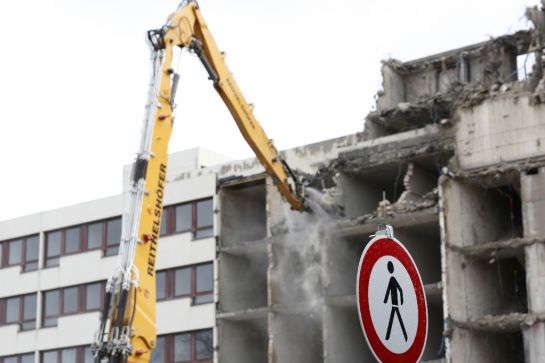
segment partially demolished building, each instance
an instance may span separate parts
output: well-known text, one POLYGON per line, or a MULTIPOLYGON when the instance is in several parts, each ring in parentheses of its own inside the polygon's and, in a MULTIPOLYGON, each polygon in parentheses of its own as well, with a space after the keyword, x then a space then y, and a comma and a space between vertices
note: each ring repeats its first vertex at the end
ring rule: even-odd
MULTIPOLYGON (((382 68, 383 88, 377 96, 376 109, 367 116, 363 132, 285 151, 283 155, 293 169, 307 176, 312 213, 291 212, 256 159, 233 161, 209 151, 197 149, 171 155, 157 262, 158 301, 157 308, 158 345, 151 363, 173 363, 176 352, 195 362, 244 363, 358 363, 375 361, 361 331, 356 305, 356 272, 362 251, 379 224, 388 223, 413 256, 421 274, 428 303, 428 336, 423 362, 512 363, 544 363, 545 352, 545 10, 537 7, 528 9, 531 29, 410 62, 385 61, 382 68)), ((114 267, 120 234, 123 194, 0 222, 0 282, 0 320, 0 362, 91 362, 89 346, 98 323, 103 284, 114 267)), ((128 165, 124 172, 126 182, 131 174, 128 165)))
POLYGON ((255 171, 255 165, 232 166, 219 172, 218 216, 217 355, 220 363, 313 363, 317 362, 342 363, 371 362, 375 360, 365 344, 358 320, 355 292, 356 270, 361 253, 380 222, 393 225, 396 236, 406 244, 420 270, 427 295, 429 320, 428 337, 423 362, 542 362, 545 358, 545 149, 545 92, 544 63, 545 12, 537 7, 526 13, 534 28, 410 62, 385 61, 383 65, 383 89, 377 96, 376 110, 368 115, 363 133, 285 152, 289 163, 309 174, 313 188, 326 191, 323 196, 311 188, 318 200, 314 214, 301 214, 287 210, 270 180, 255 171), (336 219, 320 209, 319 204, 335 204, 336 219))

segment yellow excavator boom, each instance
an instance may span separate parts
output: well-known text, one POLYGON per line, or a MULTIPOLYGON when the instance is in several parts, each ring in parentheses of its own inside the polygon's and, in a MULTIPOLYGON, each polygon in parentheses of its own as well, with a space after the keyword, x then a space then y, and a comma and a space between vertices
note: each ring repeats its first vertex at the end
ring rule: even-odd
MULTIPOLYGON (((188 1, 183 3, 180 9, 171 15, 168 25, 160 29, 148 33, 150 42, 156 51, 164 50, 167 55, 169 62, 165 62, 164 67, 167 76, 174 71, 170 69, 172 54, 172 49, 177 46, 183 48, 188 48, 198 56, 213 82, 214 87, 231 113, 241 133, 277 186, 282 195, 292 208, 298 210, 304 209, 304 201, 302 185, 296 176, 285 163, 253 114, 253 106, 246 101, 225 62, 225 53, 220 52, 203 18, 196 1, 188 1)), ((172 95, 172 85, 169 81, 161 84, 161 94, 172 95)))
POLYGON ((219 51, 195 0, 185 0, 170 17, 166 25, 159 29, 148 32, 153 67, 144 122, 143 136, 133 169, 129 194, 123 216, 122 234, 117 266, 107 283, 101 319, 92 348, 97 363, 149 363, 151 352, 156 344, 156 302, 155 265, 166 183, 168 145, 174 121, 173 113, 175 92, 179 77, 172 68, 173 51, 175 47, 186 48, 195 53, 203 64, 215 88, 231 113, 242 134, 287 202, 296 210, 306 209, 302 183, 282 158, 254 116, 251 105, 247 103, 225 62, 223 53, 219 51))

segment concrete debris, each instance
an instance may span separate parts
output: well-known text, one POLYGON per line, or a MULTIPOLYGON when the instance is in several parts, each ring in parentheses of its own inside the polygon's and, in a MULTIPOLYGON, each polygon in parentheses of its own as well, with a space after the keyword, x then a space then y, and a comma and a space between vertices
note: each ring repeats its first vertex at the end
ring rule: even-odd
POLYGON ((374 219, 389 217, 393 217, 406 214, 410 214, 419 211, 434 208, 438 203, 438 189, 434 188, 433 190, 425 194, 419 199, 414 201, 412 200, 401 203, 390 203, 387 199, 383 199, 379 204, 376 210, 370 213, 352 218, 351 219, 338 221, 338 225, 342 228, 344 228, 360 224, 372 224, 374 219))
POLYGON ((383 193, 383 198, 379 203, 376 212, 377 213, 377 217, 383 218, 393 214, 393 207, 391 203, 388 199, 385 198, 385 193, 383 193))
POLYGON ((383 66, 387 66, 393 69, 397 72, 403 75, 407 75, 432 69, 447 69, 455 66, 462 67, 461 61, 464 59, 477 58, 487 56, 492 63, 487 66, 487 73, 496 73, 498 69, 498 63, 492 60, 491 52, 501 52, 500 48, 512 48, 519 52, 527 50, 531 41, 532 34, 532 30, 523 30, 510 35, 506 35, 491 39, 488 41, 452 50, 436 55, 407 62, 403 62, 392 58, 382 61, 383 66))
POLYGON ((516 238, 513 239, 491 242, 468 246, 459 246, 448 243, 446 243, 447 248, 453 251, 464 255, 468 257, 473 257, 486 259, 495 258, 500 250, 514 250, 519 249, 536 244, 545 244, 545 238, 516 238))
POLYGON ((538 85, 534 91, 532 100, 534 104, 543 103, 545 103, 545 78, 544 78, 539 81, 538 85))
POLYGON ((490 79, 496 79, 494 82, 480 82, 465 84, 459 84, 453 85, 448 94, 451 100, 453 108, 461 107, 462 108, 470 108, 482 103, 484 100, 504 96, 515 97, 519 94, 526 92, 524 84, 515 82, 505 83, 495 78, 498 76, 494 76, 490 79))
POLYGON ((545 58, 544 48, 545 34, 545 10, 536 6, 527 9, 526 16, 533 23, 533 28, 492 39, 488 41, 424 58, 404 63, 394 59, 390 59, 382 61, 383 89, 377 93, 377 107, 366 117, 366 133, 372 137, 420 128, 427 124, 435 124, 446 118, 452 119, 458 108, 471 108, 482 103, 486 100, 503 96, 518 97, 518 95, 531 94, 530 103, 534 105, 545 101, 545 73, 543 69, 545 58), (518 79, 518 73, 521 66, 517 64, 517 56, 531 53, 535 54, 535 63, 527 79, 518 79), (374 123, 379 129, 372 128, 374 123))
MULTIPOLYGON (((544 54, 545 36, 545 5, 542 0, 542 5, 541 9, 536 6, 527 8, 526 13, 526 18, 534 24, 534 31, 532 35, 532 45, 535 50, 536 59, 536 63, 534 68, 535 78, 540 80, 540 84, 542 84, 544 79, 543 65, 545 53, 544 54)), ((537 88, 534 96, 541 98, 539 93, 543 92, 543 85, 539 90, 537 88)))
POLYGON ((446 96, 439 94, 433 97, 423 98, 413 103, 406 102, 402 102, 390 109, 372 112, 367 116, 367 120, 397 132, 401 132, 417 128, 423 127, 428 124, 437 124, 442 119, 451 117, 451 110, 452 100, 446 96))
MULTIPOLYGON (((470 182, 476 182, 482 184, 485 180, 487 185, 492 185, 500 183, 505 179, 506 175, 512 175, 531 172, 537 168, 545 164, 545 157, 541 156, 537 156, 533 158, 526 158, 522 160, 516 160, 512 162, 505 162, 480 168, 476 168, 471 170, 460 170, 459 167, 449 170, 449 177, 470 182), (493 181, 497 179, 497 183, 493 181)), ((512 180, 515 177, 511 177, 512 180)))
POLYGON ((511 313, 504 315, 486 315, 479 319, 477 319, 466 321, 449 320, 450 325, 457 328, 490 332, 514 332, 529 328, 539 322, 545 322, 545 314, 517 313, 511 313))
MULTIPOLYGON (((378 93, 376 109, 367 116, 364 133, 348 139, 313 145, 284 155, 305 179, 308 200, 314 212, 303 214, 286 209, 271 179, 247 180, 244 186, 231 181, 220 184, 219 293, 219 356, 243 363, 264 362, 360 362, 374 359, 362 342, 357 316, 354 280, 362 251, 379 224, 389 223, 411 254, 424 281, 428 305, 429 329, 427 347, 421 361, 485 362, 542 362, 544 356, 545 302, 542 291, 545 278, 545 227, 542 222, 545 209, 545 86, 543 49, 545 24, 544 6, 527 9, 534 28, 406 63, 392 59, 382 62, 383 90, 378 93), (535 65, 519 78, 522 57, 535 54, 535 65), (469 345, 473 355, 470 360, 466 352, 469 345)), ((252 165, 235 168, 230 172, 248 179, 252 165)))
POLYGON ((403 185, 405 189, 396 202, 396 205, 401 206, 405 206, 412 203, 418 203, 420 198, 428 192, 433 189, 436 184, 437 175, 417 166, 414 162, 409 162, 407 168, 407 170, 403 179, 403 185))
POLYGON ((321 191, 312 187, 307 187, 305 190, 305 195, 307 199, 307 203, 313 213, 322 214, 324 213, 333 216, 343 216, 343 208, 335 202, 338 200, 336 196, 337 192, 336 188, 326 188, 321 191))
POLYGON ((545 102, 545 73, 543 70, 543 66, 545 62, 545 4, 542 0, 542 5, 541 10, 536 6, 527 9, 526 14, 527 18, 533 23, 535 30, 533 37, 533 44, 536 49, 536 63, 534 69, 534 81, 539 80, 533 94, 532 101, 534 103, 541 103, 545 102))
POLYGON ((430 208, 436 206, 438 201, 438 188, 433 188, 433 189, 416 200, 404 200, 400 202, 396 202, 393 209, 394 213, 408 213, 416 211, 430 208))
POLYGON ((454 131, 450 128, 446 128, 435 125, 427 125, 423 128, 396 135, 390 138, 383 138, 384 142, 381 139, 369 140, 365 148, 361 148, 350 150, 340 153, 340 157, 330 163, 329 168, 337 172, 357 174, 363 170, 390 164, 397 164, 401 161, 406 160, 412 160, 424 158, 431 158, 441 164, 446 164, 453 154, 455 148, 454 131))

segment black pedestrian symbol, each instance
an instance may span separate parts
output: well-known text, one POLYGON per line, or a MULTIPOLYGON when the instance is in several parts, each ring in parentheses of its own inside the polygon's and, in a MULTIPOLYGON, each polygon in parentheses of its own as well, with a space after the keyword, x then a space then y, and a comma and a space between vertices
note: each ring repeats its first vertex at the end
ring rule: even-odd
MULTIPOLYGON (((398 302, 398 292, 399 290, 400 302, 403 306, 403 292, 399 284, 393 275, 392 277, 391 275, 384 300, 384 304, 387 304, 389 297, 391 301, 392 308, 389 320, 386 336, 386 340, 389 340, 392 326, 394 318, 394 314, 397 315, 398 320, 400 324, 401 329, 406 342, 407 340, 407 334, 400 314, 398 302)), ((393 274, 394 270, 394 266, 392 262, 388 260, 387 266, 389 273, 393 274)))

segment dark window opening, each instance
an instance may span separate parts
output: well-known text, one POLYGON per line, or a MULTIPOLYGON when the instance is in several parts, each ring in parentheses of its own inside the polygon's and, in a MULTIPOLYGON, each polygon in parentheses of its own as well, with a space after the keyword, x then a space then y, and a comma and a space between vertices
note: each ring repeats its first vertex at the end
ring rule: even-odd
POLYGON ((46 235, 45 262, 45 267, 51 267, 58 266, 61 256, 74 254, 99 249, 103 251, 104 256, 111 256, 117 254, 121 237, 121 217, 99 221, 49 232, 46 235))
POLYGON ((72 347, 60 349, 41 352, 41 363, 94 363, 94 358, 92 354, 89 346, 80 346, 78 347, 72 347))
POLYGON ((535 63, 536 63, 535 55, 534 51, 530 53, 522 54, 517 56, 516 60, 516 64, 517 70, 516 69, 517 76, 517 80, 523 81, 528 79, 530 74, 532 74, 535 63))
POLYGON ((197 239, 209 237, 213 236, 213 200, 211 198, 172 206, 165 207, 163 211, 160 233, 163 237, 179 233, 190 232, 193 234, 193 238, 197 239))
POLYGON ((39 236, 36 235, 26 237, 0 243, 0 267, 8 267, 20 265, 24 272, 33 271, 38 269, 39 241, 39 236))
POLYGON ((88 284, 63 288, 47 291, 43 293, 43 313, 42 326, 47 327, 56 326, 60 316, 75 314, 93 311, 97 311, 101 309, 105 288, 105 282, 97 282, 88 284))
POLYGON ((103 239, 104 223, 102 222, 93 223, 88 225, 87 230, 87 248, 90 250, 101 248, 103 239))
POLYGON ((192 297, 192 304, 201 304, 213 302, 214 279, 213 266, 213 262, 208 263, 182 267, 157 272, 156 282, 157 284, 157 300, 164 300, 185 297, 192 297))
POLYGON ((18 324, 21 330, 31 330, 36 328, 36 317, 37 303, 36 294, 28 294, 30 295, 25 295, 5 298, 0 300, 0 325, 18 324))
POLYGON ((35 354, 33 353, 24 353, 26 354, 21 354, 3 357, 0 357, 0 363, 34 363, 35 361, 35 354))
POLYGON ((121 237, 121 218, 117 218, 109 221, 106 224, 106 247, 104 252, 105 256, 110 256, 118 254, 119 245, 121 237))
POLYGON ((508 184, 508 186, 497 188, 496 190, 499 194, 503 204, 508 210, 509 226, 510 238, 514 238, 523 237, 522 206, 521 199, 514 187, 508 184))
POLYGON ((171 334, 158 337, 156 348, 152 352, 150 363, 212 363, 213 359, 213 333, 211 328, 206 330, 191 332, 187 332, 176 334, 171 334))

